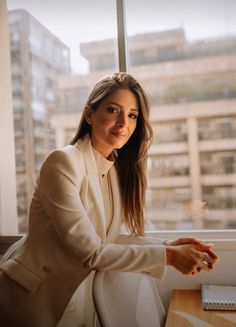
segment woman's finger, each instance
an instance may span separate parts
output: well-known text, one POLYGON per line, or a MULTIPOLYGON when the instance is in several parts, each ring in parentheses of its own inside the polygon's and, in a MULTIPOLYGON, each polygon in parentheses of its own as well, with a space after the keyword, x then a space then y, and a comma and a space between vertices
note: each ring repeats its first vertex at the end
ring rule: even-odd
POLYGON ((183 238, 179 238, 174 241, 171 242, 171 245, 177 245, 192 244, 201 244, 202 242, 203 241, 192 237, 181 237, 183 238))
POLYGON ((211 249, 214 244, 206 244, 202 243, 204 244, 199 244, 195 246, 196 249, 202 252, 207 252, 213 259, 217 259, 218 258, 217 256, 212 249, 211 249))
POLYGON ((201 246, 197 248, 199 251, 206 253, 209 255, 213 262, 216 262, 218 259, 218 257, 212 249, 208 247, 209 248, 205 247, 201 247, 201 246))
POLYGON ((211 250, 210 249, 205 252, 208 253, 209 256, 215 261, 219 260, 218 259, 218 256, 211 250))
POLYGON ((187 238, 182 238, 182 239, 185 245, 186 244, 201 244, 203 241, 199 239, 191 237, 185 237, 187 238))

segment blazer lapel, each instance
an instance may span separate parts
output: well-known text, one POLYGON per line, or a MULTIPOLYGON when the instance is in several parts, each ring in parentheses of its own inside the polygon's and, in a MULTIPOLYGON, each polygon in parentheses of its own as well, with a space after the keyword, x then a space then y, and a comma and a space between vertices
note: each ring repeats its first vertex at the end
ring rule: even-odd
POLYGON ((114 165, 110 170, 110 174, 112 187, 113 205, 113 215, 111 224, 109 227, 107 234, 106 243, 114 242, 120 232, 121 227, 123 220, 122 222, 123 215, 121 202, 121 198, 119 184, 117 173, 117 172, 114 165))
POLYGON ((83 152, 86 177, 88 182, 88 188, 87 192, 88 196, 88 201, 91 201, 91 205, 88 209, 88 214, 91 218, 97 232, 104 242, 106 238, 106 231, 105 212, 101 189, 98 174, 96 163, 93 153, 89 136, 85 136, 83 139, 78 141, 77 145, 82 152, 83 152))

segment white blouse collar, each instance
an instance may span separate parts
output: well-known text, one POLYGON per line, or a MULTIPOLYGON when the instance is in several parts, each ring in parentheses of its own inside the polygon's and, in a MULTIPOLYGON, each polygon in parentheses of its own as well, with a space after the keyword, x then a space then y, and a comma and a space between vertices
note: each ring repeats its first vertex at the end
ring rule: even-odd
POLYGON ((92 148, 92 149, 95 159, 99 175, 103 175, 102 176, 106 175, 111 167, 113 166, 114 162, 114 157, 113 155, 113 160, 109 160, 105 158, 93 147, 92 148))

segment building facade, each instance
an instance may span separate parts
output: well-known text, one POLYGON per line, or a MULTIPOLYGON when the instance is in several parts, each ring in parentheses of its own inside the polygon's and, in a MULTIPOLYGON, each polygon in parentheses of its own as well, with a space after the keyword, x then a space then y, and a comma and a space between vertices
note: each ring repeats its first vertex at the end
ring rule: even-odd
POLYGON ((58 97, 57 86, 55 82, 58 75, 70 71, 70 56, 68 47, 64 44, 43 26, 32 16, 26 10, 14 10, 9 12, 10 40, 11 55, 13 102, 15 137, 16 169, 17 194, 19 226, 19 232, 24 232, 27 227, 27 216, 28 208, 31 198, 36 175, 45 157, 55 146, 55 135, 53 130, 50 125, 50 116, 57 111, 58 97))
MULTIPOLYGON (((153 228, 230 228, 236 226, 236 37, 218 38, 191 43, 187 42, 183 29, 169 31, 132 36, 128 41, 130 52, 130 72, 143 83, 148 93, 151 105, 151 120, 154 132, 153 142, 149 152, 148 171, 148 185, 146 214, 147 220, 153 228)), ((71 112, 64 121, 63 115, 52 117, 52 126, 56 129, 57 137, 57 146, 62 146, 72 137, 78 124, 80 114, 92 83, 101 75, 105 75, 116 67, 116 59, 112 52, 114 40, 106 40, 98 42, 86 43, 81 45, 81 53, 89 61, 91 73, 86 76, 66 76, 60 79, 61 112, 71 112), (73 93, 73 105, 67 99, 73 93)))

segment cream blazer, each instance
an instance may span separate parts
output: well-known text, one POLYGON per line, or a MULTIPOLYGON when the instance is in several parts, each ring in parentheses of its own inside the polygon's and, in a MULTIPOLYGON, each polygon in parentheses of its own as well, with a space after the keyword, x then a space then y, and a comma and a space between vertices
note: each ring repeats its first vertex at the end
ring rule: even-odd
POLYGON ((156 278, 163 278, 166 266, 165 248, 156 238, 131 237, 118 235, 122 221, 122 210, 119 190, 115 168, 111 176, 112 191, 115 195, 113 220, 107 232, 105 225, 105 212, 98 174, 89 136, 86 136, 75 145, 70 145, 51 153, 42 166, 31 203, 29 218, 29 229, 27 234, 10 248, 4 256, 0 265, 0 326, 45 327, 55 327, 73 294, 81 283, 89 274, 93 270, 125 271, 145 273, 156 278))

